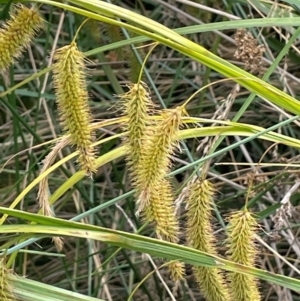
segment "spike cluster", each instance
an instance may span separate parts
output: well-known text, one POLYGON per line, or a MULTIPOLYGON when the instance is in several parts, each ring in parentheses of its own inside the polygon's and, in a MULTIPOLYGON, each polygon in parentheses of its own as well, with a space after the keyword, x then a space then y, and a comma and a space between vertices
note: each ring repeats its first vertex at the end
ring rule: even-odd
POLYGON ((22 5, 18 5, 15 11, 11 16, 11 19, 4 24, 0 30, 0 70, 5 69, 13 63, 15 59, 19 59, 24 49, 28 47, 34 36, 41 27, 42 29, 43 20, 40 16, 35 8, 28 8, 22 5))
MULTIPOLYGON (((154 106, 145 85, 140 83, 132 85, 128 93, 121 95, 121 99, 122 111, 126 118, 122 129, 127 133, 124 143, 126 150, 126 154, 127 163, 129 167, 133 184, 136 189, 136 195, 138 199, 138 203, 137 214, 141 213, 144 220, 154 224, 156 236, 160 239, 175 243, 179 241, 179 224, 175 214, 175 210, 172 187, 169 181, 164 178, 168 171, 170 163, 170 154, 172 154, 181 122, 181 114, 179 110, 168 110, 164 111, 162 121, 151 122, 149 116, 153 112, 154 106)), ((180 280, 183 276, 183 267, 181 263, 176 261, 170 263, 169 268, 171 272, 171 277, 175 280, 180 280)))
MULTIPOLYGON (((228 248, 228 260, 251 267, 255 266, 257 251, 255 244, 255 232, 257 228, 257 224, 256 220, 251 213, 245 210, 236 212, 231 215, 229 220, 227 244, 228 248)), ((256 279, 252 277, 238 273, 231 273, 229 277, 231 282, 231 292, 233 300, 246 301, 250 300, 253 301, 260 301, 261 299, 256 279)))
MULTIPOLYGON (((144 144, 142 150, 141 157, 137 166, 137 173, 135 181, 138 199, 138 204, 137 213, 142 212, 145 221, 152 222, 155 226, 156 234, 158 238, 174 243, 178 243, 179 239, 179 225, 174 204, 172 187, 170 183, 165 177, 169 170, 171 164, 170 157, 173 153, 178 141, 178 133, 181 122, 181 107, 176 109, 163 111, 162 116, 162 121, 156 123, 147 134, 149 134, 144 140, 144 144)), ((175 282, 183 278, 183 266, 181 262, 176 261, 169 264, 169 268, 172 278, 175 282)))
POLYGON ((79 153, 78 161, 81 168, 83 170, 90 176, 96 171, 95 165, 94 148, 92 145, 93 135, 90 126, 92 120, 88 102, 88 93, 86 87, 86 81, 84 59, 83 53, 79 51, 75 42, 71 44, 63 47, 57 50, 54 56, 55 62, 53 71, 54 77, 54 85, 56 92, 58 107, 60 114, 61 123, 66 134, 69 134, 71 143, 76 146, 79 153))
MULTIPOLYGON (((213 255, 217 255, 215 244, 215 238, 213 234, 213 230, 211 224, 211 215, 214 192, 212 184, 208 180, 197 179, 189 188, 189 196, 187 200, 187 240, 190 246, 196 249, 213 255)), ((222 274, 219 270, 220 269, 204 267, 194 267, 194 274, 201 290, 207 301, 226 301, 230 300, 230 296, 229 291, 222 274)))

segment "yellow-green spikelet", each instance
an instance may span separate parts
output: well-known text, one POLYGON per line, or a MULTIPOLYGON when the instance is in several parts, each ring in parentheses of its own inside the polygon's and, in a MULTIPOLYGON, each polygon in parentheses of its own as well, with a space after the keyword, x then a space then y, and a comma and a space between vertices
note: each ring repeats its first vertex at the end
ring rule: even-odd
MULTIPOLYGON (((179 222, 177 217, 174 203, 173 192, 171 184, 167 179, 162 179, 156 189, 151 191, 149 197, 149 203, 142 212, 142 215, 145 221, 149 222, 154 224, 156 236, 160 239, 170 242, 175 243, 179 243, 179 222)), ((182 263, 176 261, 169 264, 169 269, 171 273, 171 278, 176 281, 183 278, 183 267, 182 263)))
POLYGON ((22 5, 17 5, 15 12, 11 14, 11 19, 4 24, 0 30, 0 71, 6 68, 14 62, 14 60, 19 58, 24 50, 24 49, 28 47, 33 38, 36 33, 43 25, 43 20, 35 8, 28 8, 22 5))
MULTIPOLYGON (((246 210, 244 211, 239 211, 232 214, 229 219, 228 234, 227 244, 228 248, 228 259, 234 262, 248 266, 254 267, 257 253, 255 242, 255 232, 258 226, 256 220, 251 213, 246 210)), ((233 300, 246 301, 260 301, 261 299, 258 287, 257 280, 253 277, 237 273, 230 273, 229 277, 231 286, 231 293, 233 300)))
POLYGON ((9 272, 5 265, 4 260, 2 259, 0 259, 0 300, 3 301, 17 301, 17 299, 14 294, 13 291, 13 289, 10 283, 9 282, 8 275, 9 277, 9 272))
POLYGON ((90 176, 96 171, 95 167, 94 148, 92 145, 93 138, 93 134, 89 126, 92 120, 90 110, 88 103, 88 93, 86 87, 85 69, 84 62, 84 57, 83 53, 79 51, 75 42, 71 44, 63 47, 57 50, 54 56, 55 62, 53 70, 54 80, 54 86, 56 91, 56 95, 61 122, 65 133, 70 135, 71 144, 75 145, 79 153, 78 161, 81 168, 83 170, 90 176))
POLYGON ((124 140, 124 144, 126 148, 126 155, 127 165, 129 166, 132 180, 135 179, 139 161, 141 156, 144 138, 147 132, 147 128, 150 124, 149 114, 153 111, 153 104, 150 97, 147 87, 144 83, 138 83, 131 85, 127 93, 120 95, 121 109, 124 116, 129 119, 123 124, 123 129, 127 134, 124 140))
POLYGON ((182 123, 182 108, 178 107, 179 108, 164 110, 162 113, 162 120, 156 123, 147 137, 143 141, 143 152, 141 156, 137 170, 137 174, 135 184, 137 190, 138 200, 138 211, 142 211, 144 207, 148 204, 150 198, 151 192, 157 190, 162 180, 168 172, 171 164, 170 156, 173 154, 178 142, 178 135, 179 129, 182 123))
MULTIPOLYGON (((213 234, 213 230, 211 224, 211 215, 214 190, 212 185, 208 180, 197 179, 189 188, 189 196, 187 200, 187 241, 190 246, 196 249, 214 255, 218 255, 215 246, 215 238, 213 234)), ((226 301, 231 300, 228 288, 224 280, 223 275, 220 270, 216 268, 200 267, 194 267, 194 274, 201 290, 207 301, 226 301)))
POLYGON ((144 209, 142 213, 143 218, 148 222, 154 223, 157 237, 163 240, 175 243, 178 242, 179 225, 175 214, 175 210, 173 194, 172 188, 170 182, 166 179, 162 179, 161 181, 155 190, 152 190, 149 196, 149 204, 144 209))
MULTIPOLYGON (((123 130, 128 134, 125 139, 126 155, 127 162, 130 169, 134 186, 139 182, 141 164, 153 149, 148 144, 155 135, 158 135, 163 123, 152 123, 148 115, 153 112, 154 106, 150 98, 146 85, 143 82, 138 84, 133 84, 128 92, 120 96, 123 113, 127 119, 123 126, 123 130)), ((148 206, 142 206, 138 205, 137 211, 142 213, 144 220, 154 224, 156 236, 160 239, 174 243, 178 243, 179 229, 179 225, 175 213, 173 194, 171 184, 161 175, 156 182, 156 189, 148 189, 148 206)), ((183 266, 181 262, 176 261, 169 264, 169 268, 172 279, 176 281, 183 278, 183 266)), ((139 197, 141 190, 137 189, 137 196, 139 197)), ((172 122, 168 121, 170 125, 173 126, 172 122)))

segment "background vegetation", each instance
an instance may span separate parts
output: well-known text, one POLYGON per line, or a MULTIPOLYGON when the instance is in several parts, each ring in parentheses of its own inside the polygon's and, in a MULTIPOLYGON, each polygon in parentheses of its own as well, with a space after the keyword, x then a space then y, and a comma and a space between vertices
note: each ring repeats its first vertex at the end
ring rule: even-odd
MULTIPOLYGON (((67 2, 33 1, 46 23, 29 47, 15 64, 1 73, 0 82, 0 171, 1 213, 6 214, 1 217, 1 241, 3 253, 0 275, 7 274, 9 268, 24 279, 10 273, 9 281, 18 300, 133 300, 204 300, 192 273, 192 265, 217 266, 221 261, 223 270, 242 272, 260 278, 261 300, 299 300, 300 285, 298 268, 300 252, 298 236, 299 217, 298 202, 299 197, 298 160, 300 142, 298 133, 300 108, 299 103, 299 15, 300 3, 294 0, 284 1, 222 1, 204 0, 194 1, 180 0, 118 1, 76 0, 67 2), (148 85, 152 100, 158 109, 178 107, 193 95, 186 109, 189 115, 198 119, 187 119, 186 123, 198 122, 198 127, 183 127, 180 133, 182 151, 173 156, 173 164, 170 177, 178 198, 195 172, 206 169, 216 191, 214 197, 213 228, 220 256, 217 260, 210 254, 198 252, 181 246, 188 244, 184 230, 180 234, 180 245, 175 245, 155 239, 154 229, 137 217, 135 199, 124 158, 120 126, 117 96, 128 91, 128 84, 137 82, 142 62, 149 53, 143 72, 143 81, 148 85), (97 158, 97 170, 92 179, 79 170, 74 147, 66 147, 57 155, 56 163, 48 172, 49 196, 56 218, 42 216, 37 198, 38 185, 46 174, 40 172, 43 167, 42 162, 62 133, 51 71, 54 51, 72 42, 77 31, 88 16, 90 20, 79 30, 76 42, 78 47, 87 57, 89 102, 96 130, 97 158), (244 207, 246 199, 249 210, 254 213, 261 226, 256 237, 258 254, 257 267, 243 267, 225 260, 227 215, 244 207), (186 263, 186 275, 176 290, 162 258, 179 259, 186 263), (57 251, 52 236, 64 236, 62 251, 57 251), (160 42, 152 50, 153 41, 160 42)), ((179 199, 176 205, 183 230, 186 223, 186 206, 179 199)), ((12 2, 1 1, 1 20, 8 20, 12 2)))

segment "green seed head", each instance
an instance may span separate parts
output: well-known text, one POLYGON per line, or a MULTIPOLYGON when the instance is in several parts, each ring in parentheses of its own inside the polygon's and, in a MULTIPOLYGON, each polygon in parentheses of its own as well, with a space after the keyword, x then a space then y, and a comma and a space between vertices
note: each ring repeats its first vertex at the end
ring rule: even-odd
POLYGON ((86 87, 84 56, 78 49, 76 44, 73 43, 57 50, 54 57, 55 61, 53 72, 54 76, 54 84, 60 117, 63 128, 66 134, 70 135, 71 144, 75 145, 79 153, 78 161, 81 168, 83 170, 89 175, 95 172, 95 166, 94 149, 92 145, 93 135, 90 126, 92 120, 88 102, 88 93, 86 87))
POLYGON ((30 9, 22 5, 17 5, 15 12, 11 16, 10 20, 6 22, 0 30, 0 70, 5 69, 13 63, 15 59, 19 59, 24 49, 28 47, 34 36, 38 30, 42 27, 43 23, 42 19, 35 8, 30 9))

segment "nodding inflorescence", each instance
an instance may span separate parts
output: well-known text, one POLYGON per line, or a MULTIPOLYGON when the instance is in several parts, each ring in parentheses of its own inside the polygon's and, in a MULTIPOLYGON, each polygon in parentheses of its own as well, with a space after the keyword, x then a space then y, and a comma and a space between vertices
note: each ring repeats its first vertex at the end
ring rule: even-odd
POLYGON ((37 32, 42 28, 44 22, 38 12, 35 8, 28 8, 22 5, 17 5, 11 15, 11 18, 4 24, 0 30, 0 71, 5 69, 15 62, 15 60, 19 59, 23 51, 27 48, 37 32))
MULTIPOLYGON (((154 225, 156 236, 160 239, 175 243, 179 242, 179 223, 175 213, 174 199, 172 187, 169 181, 164 178, 167 173, 170 159, 169 157, 173 150, 177 137, 177 132, 181 123, 180 115, 177 110, 170 110, 163 112, 164 119, 157 121, 153 121, 150 117, 154 110, 154 106, 150 98, 149 93, 145 84, 140 83, 130 86, 130 91, 120 96, 121 100, 121 108, 126 120, 123 126, 123 130, 127 133, 124 142, 126 149, 126 160, 130 170, 132 182, 137 191, 136 195, 138 199, 137 206, 137 213, 142 215, 144 221, 148 222, 154 225), (146 193, 147 200, 144 199, 146 193)), ((173 280, 177 281, 183 277, 183 264, 175 260, 168 265, 173 280)))
MULTIPOLYGON (((166 179, 162 179, 159 185, 155 189, 151 190, 149 197, 149 203, 144 209, 141 214, 143 219, 147 222, 153 224, 155 231, 156 236, 160 239, 166 241, 174 243, 179 243, 179 223, 175 208, 174 201, 173 189, 171 183, 166 179)), ((176 262, 171 262, 168 266, 171 274, 171 278, 175 281, 183 278, 184 273, 183 264, 178 261, 174 261, 176 262)))
POLYGON ((88 101, 88 94, 86 86, 86 81, 84 60, 85 58, 82 52, 79 51, 75 42, 74 42, 57 50, 54 56, 55 62, 53 71, 54 85, 56 91, 56 95, 61 122, 65 134, 69 135, 71 143, 76 147, 79 152, 78 162, 81 169, 85 171, 87 175, 91 176, 96 171, 95 162, 95 151, 92 144, 93 140, 93 133, 90 126, 92 119, 88 101))
MULTIPOLYGON (((211 224, 213 204, 214 190, 213 185, 208 180, 198 179, 190 185, 187 201, 187 241, 190 246, 200 251, 206 252, 213 255, 217 255, 217 253, 213 231, 211 224)), ((201 290, 207 301, 227 301, 231 300, 228 287, 225 281, 224 274, 219 269, 200 266, 198 267, 194 267, 194 274, 201 290)))
POLYGON ((127 119, 122 126, 125 133, 124 143, 126 150, 126 161, 129 168, 132 181, 136 180, 138 166, 143 150, 142 148, 151 124, 150 116, 153 112, 154 105, 151 100, 147 86, 143 83, 137 83, 129 86, 129 91, 119 96, 121 109, 122 113, 127 119))
MULTIPOLYGON (((246 210, 235 212, 229 216, 228 237, 226 243, 228 250, 228 259, 234 262, 252 267, 255 266, 255 262, 257 254, 257 249, 255 243, 255 236, 258 225, 256 220, 250 212, 246 210)), ((258 282, 254 277, 238 273, 231 272, 229 275, 231 293, 233 300, 248 301, 248 300, 255 301, 260 301, 261 299, 258 287, 258 282)))
POLYGON ((143 149, 137 170, 137 175, 134 184, 137 191, 138 205, 138 212, 141 212, 150 201, 151 192, 157 189, 164 177, 166 176, 170 169, 171 163, 171 157, 174 153, 176 148, 178 148, 178 135, 180 127, 182 124, 182 113, 181 108, 176 108, 174 109, 164 110, 161 115, 162 119, 152 126, 151 130, 143 142, 143 149))

